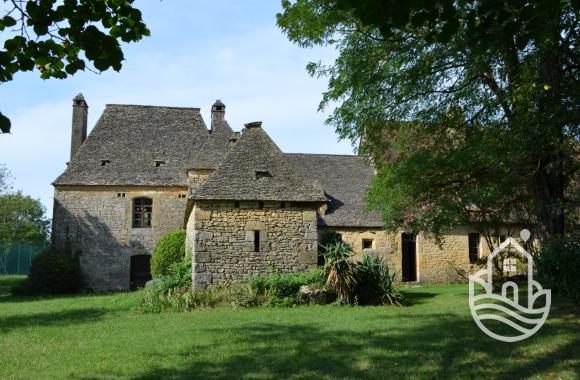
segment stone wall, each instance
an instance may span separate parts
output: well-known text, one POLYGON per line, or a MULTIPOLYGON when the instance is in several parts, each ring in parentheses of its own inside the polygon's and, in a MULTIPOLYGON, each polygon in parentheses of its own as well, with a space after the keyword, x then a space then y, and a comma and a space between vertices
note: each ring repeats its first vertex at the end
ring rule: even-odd
POLYGON ((150 254, 160 237, 173 230, 184 227, 185 222, 186 198, 187 188, 105 187, 86 187, 55 186, 52 237, 54 246, 56 250, 75 252, 80 255, 80 264, 84 288, 96 291, 129 290, 130 256, 138 254, 150 254), (152 226, 149 228, 132 228, 133 208, 133 198, 145 197, 153 199, 152 226))
MULTIPOLYGON (((428 237, 421 233, 416 236, 416 246, 417 278, 419 282, 430 283, 446 283, 465 280, 456 274, 458 270, 468 273, 476 271, 476 266, 469 263, 468 242, 468 233, 475 232, 467 228, 458 228, 445 235, 441 246, 438 245, 434 238, 428 237)), ((384 258, 391 268, 398 271, 400 280, 402 269, 402 248, 401 233, 389 233, 379 228, 371 228, 327 227, 320 230, 320 236, 329 231, 334 231, 341 234, 343 241, 350 245, 354 252, 355 258, 360 259, 364 253, 376 254, 384 258), (363 249, 363 240, 373 240, 372 247, 368 249, 363 249)), ((482 256, 486 256, 489 252, 482 235, 480 242, 480 251, 482 256)))
POLYGON ((295 272, 308 270, 316 266, 317 258, 317 238, 316 207, 281 207, 281 202, 221 201, 197 201, 194 206, 187 225, 187 249, 192 252, 193 268, 193 283, 195 288, 204 288, 211 284, 218 284, 247 278, 254 274, 266 274, 271 266, 282 272, 295 272), (259 251, 255 252, 255 231, 258 231, 259 251))

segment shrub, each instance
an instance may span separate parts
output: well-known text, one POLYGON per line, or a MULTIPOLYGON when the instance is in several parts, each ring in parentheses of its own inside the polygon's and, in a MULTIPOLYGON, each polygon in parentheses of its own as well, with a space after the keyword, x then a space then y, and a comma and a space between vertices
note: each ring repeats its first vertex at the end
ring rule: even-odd
POLYGON ((235 308, 252 307, 256 307, 264 305, 269 297, 269 293, 265 291, 260 292, 256 286, 250 282, 246 284, 236 287, 233 294, 232 299, 232 306, 235 308))
POLYGON ((394 283, 397 274, 395 272, 391 273, 388 266, 381 257, 376 256, 364 255, 362 260, 358 265, 356 286, 354 290, 355 297, 360 305, 403 305, 405 302, 403 294, 395 287, 394 283))
POLYGON ((192 261, 190 256, 185 256, 181 261, 171 264, 168 269, 168 275, 161 277, 166 284, 168 288, 174 288, 172 287, 183 288, 190 288, 192 285, 192 261))
POLYGON ((286 273, 281 273, 275 270, 270 271, 266 276, 257 275, 252 277, 248 280, 248 284, 251 289, 255 289, 258 296, 263 296, 265 305, 272 306, 291 306, 296 305, 299 301, 299 291, 301 286, 316 284, 322 284, 323 280, 322 272, 319 268, 308 272, 286 273))
POLYGON ((32 261, 27 281, 22 285, 18 286, 13 289, 13 294, 26 295, 59 294, 73 293, 78 291, 78 275, 77 266, 75 260, 68 255, 51 250, 47 250, 36 256, 32 261))
POLYGON ((182 228, 171 232, 162 237, 155 248, 151 260, 151 272, 153 277, 156 278, 169 274, 169 269, 171 265, 182 261, 185 256, 185 242, 186 232, 182 228))
POLYGON ((162 281, 146 287, 142 294, 141 298, 137 307, 137 311, 143 313, 159 313, 163 311, 171 311, 182 312, 200 308, 211 308, 222 302, 221 294, 217 291, 211 288, 204 290, 192 290, 188 288, 166 288, 166 285, 162 281))
POLYGON ((575 302, 580 303, 580 276, 577 275, 580 273, 580 238, 577 236, 573 237, 563 237, 555 239, 543 247, 539 256, 536 261, 539 276, 543 286, 558 291, 574 300, 575 302))
POLYGON ((324 271, 326 278, 326 283, 328 287, 335 291, 338 298, 343 304, 350 304, 352 300, 352 293, 356 284, 358 267, 352 259, 352 250, 347 244, 340 242, 326 246, 324 256, 325 262, 324 267, 324 271))

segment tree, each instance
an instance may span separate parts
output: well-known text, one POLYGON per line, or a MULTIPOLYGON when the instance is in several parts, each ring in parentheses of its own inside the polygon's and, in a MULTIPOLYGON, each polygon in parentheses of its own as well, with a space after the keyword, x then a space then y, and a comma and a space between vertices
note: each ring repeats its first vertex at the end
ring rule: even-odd
POLYGON ((0 240, 5 241, 33 241, 44 240, 48 238, 50 224, 45 215, 45 209, 39 200, 24 195, 20 192, 10 194, 0 195, 0 240))
MULTIPOLYGON (((38 70, 42 79, 55 78, 63 79, 81 70, 107 71, 110 67, 117 71, 121 69, 124 58, 120 42, 136 42, 150 33, 142 19, 140 11, 132 6, 133 0, 67 0, 63 1, 51 0, 4 0, 4 12, 0 16, 0 30, 5 45, 0 51, 0 83, 11 81, 16 72, 38 70), (88 64, 92 64, 94 69, 89 68, 88 64)), ((10 120, 0 112, 0 132, 9 134, 11 127, 10 120)))
POLYGON ((50 222, 45 218, 45 209, 40 200, 23 195, 20 191, 12 192, 11 175, 4 165, 0 164, 0 241, 4 242, 17 241, 39 241, 48 239, 50 222))
POLYGON ((520 0, 409 2, 369 0, 299 0, 282 2, 284 12, 278 15, 278 24, 291 41, 306 47, 316 45, 335 46, 340 54, 332 66, 313 62, 306 67, 311 75, 329 77, 328 89, 323 95, 320 108, 337 105, 327 122, 335 127, 341 137, 361 142, 360 153, 371 157, 378 172, 368 196, 370 207, 380 210, 388 230, 402 228, 432 232, 437 236, 459 224, 473 225, 491 237, 507 221, 513 226, 531 228, 543 242, 565 233, 566 217, 573 223, 579 201, 578 174, 580 107, 578 100, 578 3, 567 1, 528 1, 520 0))
POLYGON ((11 175, 5 165, 1 164, 0 165, 0 195, 4 194, 10 191, 12 187, 11 184, 11 175))

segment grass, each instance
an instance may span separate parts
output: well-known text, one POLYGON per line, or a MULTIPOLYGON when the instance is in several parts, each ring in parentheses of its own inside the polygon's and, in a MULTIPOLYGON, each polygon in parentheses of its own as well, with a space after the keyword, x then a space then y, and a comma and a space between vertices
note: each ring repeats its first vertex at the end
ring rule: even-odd
POLYGON ((577 378, 580 371, 580 310, 563 299, 555 297, 549 320, 534 337, 519 343, 496 342, 478 330, 471 318, 467 301, 468 288, 462 285, 416 287, 405 290, 413 305, 403 308, 315 306, 291 308, 266 308, 234 310, 227 307, 190 312, 140 315, 133 312, 139 293, 125 293, 43 298, 10 297, 6 289, 22 277, 0 277, 0 379, 130 379, 280 378, 454 378, 577 378))

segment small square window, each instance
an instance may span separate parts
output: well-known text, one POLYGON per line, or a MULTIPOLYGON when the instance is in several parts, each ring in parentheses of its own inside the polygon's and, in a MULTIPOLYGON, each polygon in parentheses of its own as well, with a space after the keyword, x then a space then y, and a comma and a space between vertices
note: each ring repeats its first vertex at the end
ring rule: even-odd
POLYGON ((363 239, 362 242, 362 248, 365 249, 372 249, 373 247, 373 245, 374 239, 363 239))

